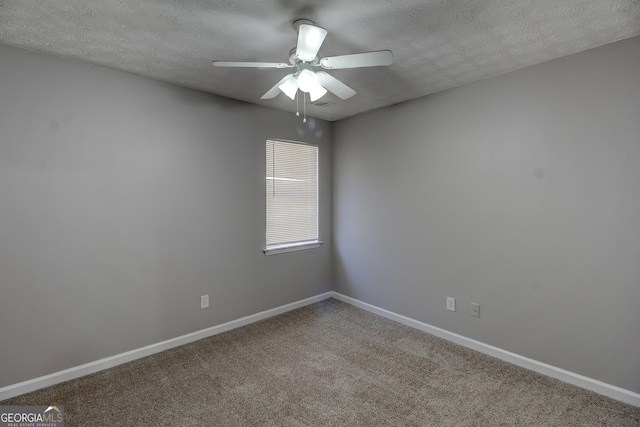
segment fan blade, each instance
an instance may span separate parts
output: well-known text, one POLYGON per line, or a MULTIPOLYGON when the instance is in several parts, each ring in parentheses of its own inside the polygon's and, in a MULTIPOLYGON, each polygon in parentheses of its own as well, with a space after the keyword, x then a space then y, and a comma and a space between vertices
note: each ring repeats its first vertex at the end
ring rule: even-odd
POLYGON ((391 51, 387 50, 356 54, 331 57, 327 57, 320 60, 320 65, 326 69, 336 69, 355 68, 391 65, 393 62, 393 56, 391 51))
POLYGON ((298 33, 298 40, 296 50, 296 57, 302 61, 313 61, 315 58, 327 34, 326 30, 322 28, 307 24, 303 24, 299 26, 298 33))
POLYGON ((279 87, 282 84, 288 79, 293 76, 293 74, 289 74, 281 79, 281 80, 262 96, 261 99, 270 99, 274 98, 279 94, 281 90, 279 87))
POLYGON ((327 73, 319 70, 316 74, 321 85, 328 90, 340 98, 345 100, 355 95, 356 93, 353 89, 349 87, 337 79, 327 73))
POLYGON ((255 68, 289 68, 294 66, 286 63, 275 63, 253 62, 243 62, 221 61, 213 61, 212 65, 216 67, 232 67, 255 68))

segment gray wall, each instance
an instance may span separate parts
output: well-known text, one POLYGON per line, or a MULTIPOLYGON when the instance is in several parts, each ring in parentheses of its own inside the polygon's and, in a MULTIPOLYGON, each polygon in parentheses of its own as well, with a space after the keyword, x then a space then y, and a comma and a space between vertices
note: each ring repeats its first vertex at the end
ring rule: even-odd
POLYGON ((341 293, 436 326, 565 369, 640 393, 640 76, 640 38, 634 38, 338 122, 334 129, 334 240, 337 289, 341 293), (458 312, 445 311, 446 296, 457 297, 458 312), (481 318, 470 317, 470 302, 481 304, 481 318))
POLYGON ((314 129, 307 128, 294 115, 172 86, 121 72, 0 46, 0 387, 26 380, 175 337, 331 290, 331 124, 313 121, 314 129), (288 138, 320 144, 320 236, 327 243, 321 248, 267 257, 263 255, 265 212, 264 170, 266 137, 288 138), (210 293, 211 308, 200 310, 200 295, 210 293))

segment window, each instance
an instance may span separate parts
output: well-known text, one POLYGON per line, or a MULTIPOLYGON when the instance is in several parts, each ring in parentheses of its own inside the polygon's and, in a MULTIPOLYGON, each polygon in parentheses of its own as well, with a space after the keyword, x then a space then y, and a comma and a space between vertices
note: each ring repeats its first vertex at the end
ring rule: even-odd
POLYGON ((272 254, 320 246, 321 242, 318 238, 318 146, 297 142, 268 139, 266 143, 266 239, 265 254, 272 254))

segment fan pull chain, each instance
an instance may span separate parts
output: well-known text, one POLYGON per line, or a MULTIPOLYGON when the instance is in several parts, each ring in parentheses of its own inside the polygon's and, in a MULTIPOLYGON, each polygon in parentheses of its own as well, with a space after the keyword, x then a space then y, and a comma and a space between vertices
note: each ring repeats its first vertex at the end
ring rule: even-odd
POLYGON ((303 119, 303 123, 306 123, 306 92, 303 92, 303 112, 304 116, 303 119))
POLYGON ((296 91, 296 116, 299 117, 299 99, 298 95, 299 91, 296 91))

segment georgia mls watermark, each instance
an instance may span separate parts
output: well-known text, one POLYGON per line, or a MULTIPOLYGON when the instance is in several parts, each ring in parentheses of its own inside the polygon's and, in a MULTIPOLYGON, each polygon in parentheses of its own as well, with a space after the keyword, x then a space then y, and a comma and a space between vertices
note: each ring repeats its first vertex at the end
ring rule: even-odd
POLYGON ((57 406, 0 406, 0 427, 64 427, 64 406, 59 405, 57 406))

